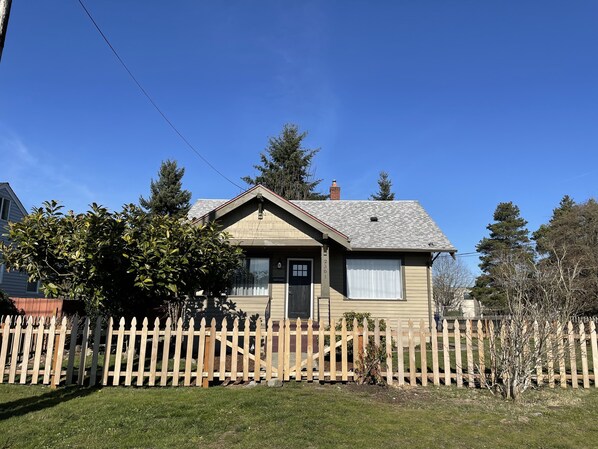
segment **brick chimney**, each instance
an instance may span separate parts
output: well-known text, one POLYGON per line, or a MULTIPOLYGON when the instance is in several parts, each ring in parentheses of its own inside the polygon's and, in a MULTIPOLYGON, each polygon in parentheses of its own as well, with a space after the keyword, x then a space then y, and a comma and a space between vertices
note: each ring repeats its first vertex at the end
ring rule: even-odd
POLYGON ((336 180, 333 180, 330 189, 330 200, 340 200, 340 190, 341 190, 339 186, 337 186, 336 180))

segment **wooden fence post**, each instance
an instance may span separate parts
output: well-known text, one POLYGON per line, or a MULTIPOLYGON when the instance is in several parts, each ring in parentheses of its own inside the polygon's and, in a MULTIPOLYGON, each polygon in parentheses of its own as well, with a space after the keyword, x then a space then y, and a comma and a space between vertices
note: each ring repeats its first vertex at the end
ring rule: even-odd
POLYGON ((192 363, 194 342, 195 328, 194 318, 192 316, 188 324, 186 344, 187 344, 186 350, 185 363, 184 386, 191 386, 191 377, 192 363))
POLYGON ((159 345, 160 327, 160 321, 158 317, 154 321, 154 326, 152 332, 152 342, 150 358, 150 366, 148 382, 148 386, 154 386, 156 380, 157 362, 159 345))
POLYGON ((571 371, 572 387, 577 390, 578 387, 578 382, 577 363, 576 359, 575 338, 573 325, 570 320, 568 323, 568 339, 569 345, 570 367, 571 371))
POLYGON ((124 339, 125 327, 125 318, 121 317, 119 321, 119 327, 117 333, 117 344, 116 349, 114 370, 113 379, 113 386, 119 385, 120 381, 121 373, 122 355, 124 339))
POLYGON ((94 339, 92 357, 92 362, 90 372, 90 380, 89 385, 93 387, 96 383, 97 375, 97 371, 99 356, 99 350, 102 328, 102 318, 98 317, 96 320, 96 324, 94 332, 94 339))
POLYGON ((438 337, 437 332, 436 325, 432 325, 431 330, 431 341, 432 359, 433 381, 436 386, 440 385, 439 366, 438 343, 438 337))
POLYGON ((405 381, 404 358, 403 337, 402 322, 399 318, 397 321, 396 339, 397 337, 397 347, 398 369, 398 385, 403 386, 405 381))
POLYGON ((580 343, 581 361, 582 365, 583 387, 588 388, 590 387, 589 374, 587 354, 587 346, 585 330, 585 326, 583 322, 579 322, 580 343))
POLYGON ((330 332, 330 350, 329 354, 330 368, 330 382, 336 382, 337 378, 336 377, 337 372, 336 365, 336 324, 334 319, 331 319, 330 332))
POLYGON ((598 386, 598 345, 596 333, 596 328, 593 319, 590 323, 590 338, 592 354, 593 365, 593 369, 592 369, 594 377, 594 387, 597 388, 598 386))
MULTIPOLYGON (((385 344, 386 342, 386 361, 387 381, 388 385, 393 385, 393 365, 392 342, 392 338, 391 325, 389 321, 386 325, 385 344)), ((345 343, 343 346, 343 360, 345 360, 345 354, 347 349, 346 342, 346 330, 343 333, 343 340, 345 343)), ((343 317, 343 328, 345 328, 345 321, 343 317)), ((347 370, 343 367, 343 374, 347 370)), ((345 377, 343 380, 347 380, 345 377)))
POLYGON ((168 374, 169 372, 168 367, 170 355, 170 344, 172 329, 172 320, 170 316, 166 320, 164 334, 163 350, 163 354, 161 368, 160 386, 166 386, 168 382, 168 374))
POLYGON ((313 381, 313 322, 311 318, 308 320, 307 337, 307 362, 306 366, 307 374, 307 381, 309 382, 313 381))
POLYGON ((83 324, 82 340, 80 353, 79 366, 77 374, 77 385, 82 386, 84 382, 86 371, 86 367, 87 353, 89 345, 90 319, 86 317, 83 324))
MULTIPOLYGON (((256 325, 254 347, 254 354, 255 358, 254 363, 254 382, 261 382, 261 320, 259 317, 256 321, 256 325)), ((301 372, 299 369, 299 379, 301 379, 301 372)))
POLYGON ((52 384, 54 388, 58 386, 60 382, 62 368, 62 364, 66 335, 67 321, 66 317, 63 317, 60 328, 59 337, 58 341, 55 361, 54 368, 54 376, 52 384))
POLYGON ((477 324, 478 351, 479 369, 479 383, 482 388, 485 384, 485 362, 484 331, 482 321, 478 319, 477 324))
POLYGON ((457 319, 454 322, 454 332, 455 350, 456 372, 456 377, 457 387, 459 388, 463 387, 463 372, 461 342, 460 325, 457 319))
POLYGON ((20 380, 20 384, 26 384, 28 367, 30 350, 33 328, 33 319, 31 316, 28 318, 23 348, 22 362, 22 366, 20 380))
POLYGON ((109 378, 110 358, 112 341, 113 327, 114 322, 111 316, 108 321, 106 340, 105 349, 105 357, 103 373, 102 385, 107 386, 108 384, 109 378))
POLYGON ((302 377, 301 372, 301 365, 302 343, 302 323, 300 318, 297 318, 296 322, 295 331, 295 381, 301 381, 302 377))
POLYGON ((137 377, 137 386, 143 386, 145 374, 145 363, 147 347, 148 323, 147 317, 144 317, 142 324, 139 357, 137 377))
POLYGON ((427 327, 422 319, 420 320, 420 330, 419 334, 420 344, 420 350, 421 372, 421 382, 422 386, 427 386, 428 380, 427 352, 426 333, 427 327))
POLYGON ((18 316, 15 327, 13 331, 13 339, 12 352, 9 369, 9 374, 8 383, 12 385, 15 381, 19 351, 21 341, 22 321, 22 317, 18 316))
POLYGON ((71 385, 73 380, 73 375, 75 362, 75 358, 76 344, 77 343, 79 326, 80 319, 77 314, 72 320, 72 325, 70 335, 70 342, 68 354, 67 368, 65 385, 71 385))
POLYGON ((443 329, 442 333, 443 337, 443 353, 444 375, 444 385, 451 385, 451 373, 452 371, 450 359, 450 344, 448 328, 448 323, 445 318, 443 321, 443 329))
POLYGON ((415 348, 414 337, 413 322, 410 318, 408 321, 408 333, 409 355, 409 377, 411 386, 417 386, 416 373, 416 369, 415 348))
MULTIPOLYGON (((39 373, 42 354, 43 350, 43 346, 45 333, 45 318, 41 317, 38 324, 38 328, 36 334, 36 340, 35 349, 33 370, 31 382, 33 384, 37 384, 39 379, 39 373)), ((0 381, 1 383, 2 372, 4 367, 0 359, 0 381)))
POLYGON ((137 326, 137 322, 136 317, 133 317, 130 325, 128 345, 126 369, 125 374, 125 386, 130 386, 132 382, 134 360, 135 354, 137 326))
POLYGON ((472 340, 473 342, 472 333, 472 325, 471 320, 468 319, 466 322, 466 347, 468 379, 467 383, 469 388, 475 388, 474 377, 474 368, 473 353, 472 340))
POLYGON ((238 370, 239 340, 238 342, 239 334, 239 319, 235 318, 233 322, 232 346, 231 355, 231 380, 236 383, 238 380, 238 370))
POLYGON ((173 374, 172 385, 177 387, 179 383, 180 373, 180 364, 181 354, 183 335, 183 322, 182 317, 179 317, 177 321, 176 331, 175 336, 175 349, 173 370, 173 374))

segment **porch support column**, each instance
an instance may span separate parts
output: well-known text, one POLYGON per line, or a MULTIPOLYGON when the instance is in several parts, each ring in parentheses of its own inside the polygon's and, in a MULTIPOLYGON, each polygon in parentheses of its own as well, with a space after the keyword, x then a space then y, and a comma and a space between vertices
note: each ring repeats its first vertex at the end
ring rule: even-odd
POLYGON ((330 282, 329 259, 329 246, 325 243, 321 248, 321 292, 320 296, 323 298, 330 298, 330 282))

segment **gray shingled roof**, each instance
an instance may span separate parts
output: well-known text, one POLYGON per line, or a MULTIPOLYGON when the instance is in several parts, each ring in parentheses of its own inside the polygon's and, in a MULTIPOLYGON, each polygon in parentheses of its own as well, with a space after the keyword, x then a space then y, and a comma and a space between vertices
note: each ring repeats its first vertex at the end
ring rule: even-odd
MULTIPOLYGON (((437 251, 457 251, 432 219, 417 201, 373 201, 345 200, 331 201, 291 201, 311 215, 350 237, 352 249, 371 249, 437 251), (377 217, 377 221, 372 221, 370 217, 377 217)), ((189 213, 190 218, 198 218, 217 208, 228 200, 202 200, 197 201, 192 207, 189 213)))

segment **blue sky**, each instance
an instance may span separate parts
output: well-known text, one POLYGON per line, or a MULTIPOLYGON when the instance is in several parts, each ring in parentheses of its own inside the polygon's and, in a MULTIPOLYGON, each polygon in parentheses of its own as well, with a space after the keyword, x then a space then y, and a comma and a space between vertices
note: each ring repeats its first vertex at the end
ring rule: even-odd
MULTIPOLYGON (((418 199, 462 253, 473 251, 500 200, 516 202, 532 231, 545 222, 564 193, 579 201, 596 196, 598 168, 598 3, 594 1, 484 1, 350 1, 226 2, 88 1, 88 8, 136 76, 178 128, 208 160, 239 185, 243 175, 252 174, 269 136, 277 135, 285 122, 292 122, 310 133, 305 145, 322 148, 314 164, 323 192, 337 178, 344 199, 365 199, 376 190, 379 170, 389 171, 398 199, 418 199)), ((211 170, 177 138, 128 77, 75 0, 63 2, 14 2, 0 72, 0 181, 9 181, 27 208, 58 198, 67 208, 82 211, 93 201, 115 209, 146 194, 162 160, 175 158, 186 170, 184 185, 196 198, 229 198, 240 191, 211 170)), ((475 267, 475 256, 465 260, 475 267)))

